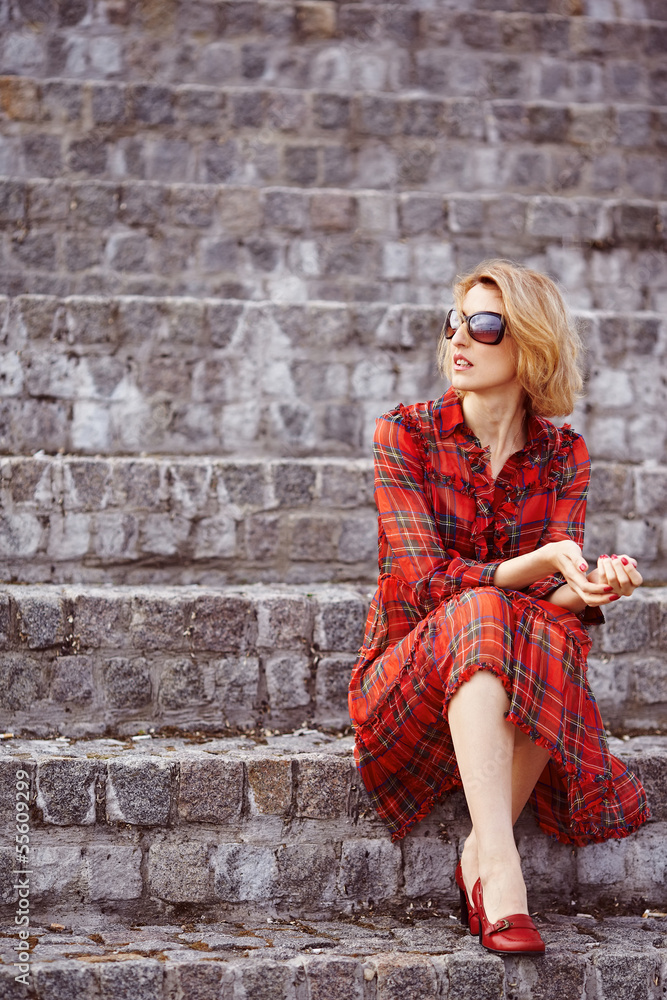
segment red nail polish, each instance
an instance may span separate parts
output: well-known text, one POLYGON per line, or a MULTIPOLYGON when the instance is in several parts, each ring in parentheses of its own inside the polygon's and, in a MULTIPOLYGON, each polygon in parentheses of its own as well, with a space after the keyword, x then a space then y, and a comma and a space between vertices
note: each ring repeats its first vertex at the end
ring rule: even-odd
POLYGON ((587 565, 585 563, 581 563, 579 567, 582 572, 586 570, 587 569, 587 565))
POLYGON ((616 595, 614 596, 609 598, 609 601, 615 601, 620 599, 620 595, 616 595))
POLYGON ((602 558, 609 558, 609 555, 607 554, 603 554, 599 557, 602 558))
POLYGON ((604 592, 606 593, 610 593, 613 592, 613 588, 610 586, 605 586, 604 588, 604 592))
POLYGON ((611 559, 616 559, 619 557, 615 554, 612 554, 611 557, 611 559))
POLYGON ((622 556, 621 561, 623 565, 628 565, 628 559, 624 557, 623 558, 622 556))

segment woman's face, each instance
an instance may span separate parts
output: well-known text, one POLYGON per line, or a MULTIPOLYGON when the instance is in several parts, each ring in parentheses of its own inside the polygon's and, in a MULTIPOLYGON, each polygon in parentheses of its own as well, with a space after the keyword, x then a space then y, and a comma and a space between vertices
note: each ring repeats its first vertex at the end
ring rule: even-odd
MULTIPOLYGON (((472 392, 484 392, 516 384, 516 365, 511 337, 507 329, 501 343, 494 345, 483 344, 473 340, 469 334, 466 325, 463 321, 449 342, 451 382, 456 389, 472 392)), ((501 296, 496 287, 478 284, 470 289, 464 298, 459 311, 467 316, 484 311, 503 313, 501 296)))

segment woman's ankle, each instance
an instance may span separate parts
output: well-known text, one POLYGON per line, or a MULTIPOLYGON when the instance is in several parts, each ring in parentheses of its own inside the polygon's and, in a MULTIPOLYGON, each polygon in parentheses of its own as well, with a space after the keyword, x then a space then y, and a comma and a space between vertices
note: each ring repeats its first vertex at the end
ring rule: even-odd
POLYGON ((482 885, 484 903, 487 917, 492 922, 512 913, 528 912, 526 887, 517 851, 504 857, 480 858, 480 877, 482 885))
POLYGON ((478 855, 476 837, 472 830, 464 843, 461 855, 461 865, 465 883, 468 890, 469 897, 471 898, 472 889, 479 875, 478 855))

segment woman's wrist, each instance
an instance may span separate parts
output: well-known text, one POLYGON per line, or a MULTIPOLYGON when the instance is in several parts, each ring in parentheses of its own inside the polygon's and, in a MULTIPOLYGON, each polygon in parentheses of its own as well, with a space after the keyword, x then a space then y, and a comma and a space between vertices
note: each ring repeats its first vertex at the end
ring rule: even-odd
POLYGON ((556 589, 546 596, 545 600, 557 606, 576 613, 585 610, 586 604, 574 591, 569 584, 564 584, 556 589))

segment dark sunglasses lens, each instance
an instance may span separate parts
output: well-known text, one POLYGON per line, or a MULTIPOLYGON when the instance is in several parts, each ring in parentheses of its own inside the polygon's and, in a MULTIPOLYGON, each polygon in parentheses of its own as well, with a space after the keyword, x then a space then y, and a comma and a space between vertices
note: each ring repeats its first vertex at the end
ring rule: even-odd
POLYGON ((472 316, 469 321, 469 325, 471 334, 474 339, 481 343, 492 344, 496 342, 498 338, 502 324, 502 318, 494 315, 481 313, 472 316))
POLYGON ((461 321, 456 310, 452 308, 447 315, 445 327, 445 336, 449 339, 451 339, 461 324, 461 321))

